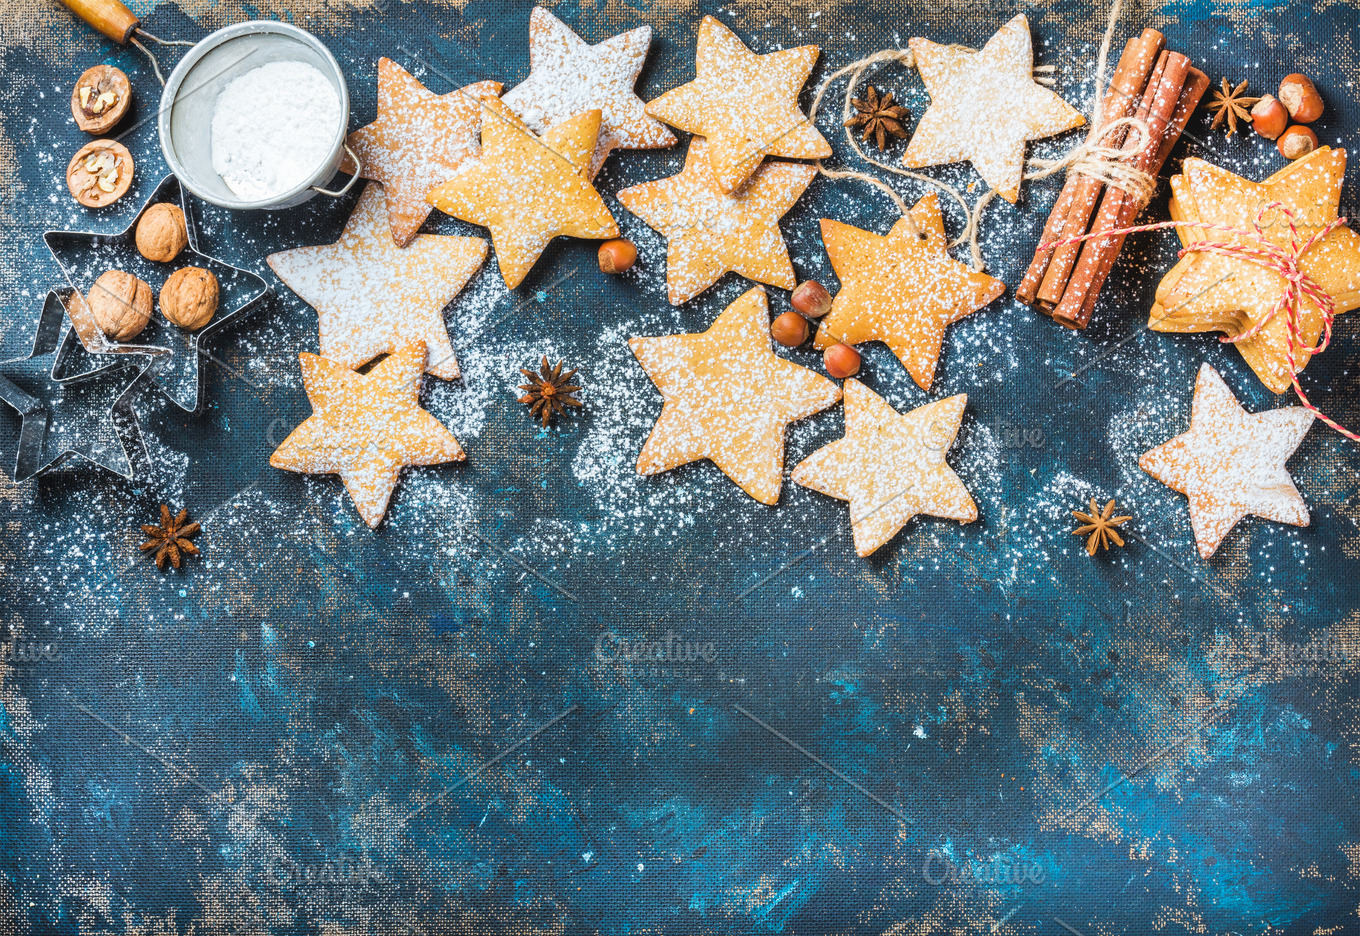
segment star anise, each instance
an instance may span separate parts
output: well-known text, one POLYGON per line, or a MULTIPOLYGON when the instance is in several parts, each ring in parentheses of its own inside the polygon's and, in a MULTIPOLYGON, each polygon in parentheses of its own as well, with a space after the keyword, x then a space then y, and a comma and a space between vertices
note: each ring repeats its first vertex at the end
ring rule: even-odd
POLYGON ((565 413, 568 407, 580 408, 584 405, 571 395, 582 388, 568 383, 578 370, 574 369, 562 374, 564 362, 560 361, 555 367, 551 367, 544 355, 539 374, 525 368, 519 370, 531 383, 518 386, 527 393, 519 398, 519 402, 530 406, 530 413, 540 418, 544 428, 550 419, 559 413, 565 413))
POLYGON ((139 548, 145 552, 155 551, 157 569, 164 570, 167 560, 177 569, 181 568, 182 555, 198 556, 201 551, 188 539, 199 533, 200 527, 197 522, 188 522, 188 509, 182 509, 177 515, 172 517, 169 506, 163 504, 160 508, 161 522, 160 526, 143 524, 140 529, 150 538, 139 548))
POLYGON ((880 150, 886 149, 889 134, 898 139, 907 139, 908 133, 902 121, 910 119, 910 112, 904 107, 893 104, 893 94, 889 91, 880 98, 877 90, 872 86, 867 86, 866 99, 851 98, 851 104, 860 112, 843 124, 851 128, 863 128, 863 140, 868 142, 872 139, 880 150))
POLYGON ((1251 122, 1250 108, 1259 101, 1259 97, 1248 96, 1244 94, 1248 83, 1245 79, 1235 87, 1230 86, 1228 79, 1223 77, 1221 89, 1214 90, 1212 99, 1204 105, 1214 116, 1210 129, 1215 129, 1226 123, 1225 137, 1232 136, 1237 130, 1239 120, 1247 123, 1251 122))
POLYGON ((1094 556, 1098 549, 1109 549, 1112 544, 1121 547, 1125 545, 1116 528, 1132 518, 1128 516, 1113 516, 1116 501, 1111 499, 1102 511, 1098 508, 1095 498, 1090 498, 1090 514, 1073 510, 1072 514, 1084 524, 1073 531, 1076 536, 1090 534, 1086 544, 1088 555, 1094 556))

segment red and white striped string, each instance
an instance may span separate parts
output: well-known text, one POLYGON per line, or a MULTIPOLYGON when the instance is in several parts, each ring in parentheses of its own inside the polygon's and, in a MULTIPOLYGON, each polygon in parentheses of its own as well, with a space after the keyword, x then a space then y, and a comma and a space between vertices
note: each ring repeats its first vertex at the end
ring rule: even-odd
POLYGON ((1280 202, 1271 202, 1258 211, 1251 231, 1205 222, 1170 221, 1102 231, 1043 243, 1039 249, 1046 250, 1095 239, 1169 229, 1195 229, 1229 234, 1241 240, 1219 241, 1208 240, 1193 242, 1182 248, 1178 256, 1196 252, 1212 253, 1246 261, 1272 271, 1285 280, 1286 287, 1270 312, 1240 335, 1220 337, 1222 343, 1235 343, 1254 337, 1283 310, 1287 328, 1286 354, 1294 390, 1303 406, 1323 422, 1352 441, 1360 441, 1360 436, 1335 422, 1309 401, 1300 384, 1295 362, 1297 352, 1304 351, 1311 356, 1323 352, 1331 342, 1336 300, 1299 267, 1300 258, 1310 249, 1347 222, 1345 218, 1336 218, 1300 244, 1294 213, 1280 202), (1306 296, 1323 315, 1324 330, 1316 347, 1306 347, 1299 326, 1300 301, 1306 296), (1291 241, 1288 247, 1275 244, 1266 238, 1262 229, 1262 220, 1266 213, 1277 208, 1287 219, 1291 241))

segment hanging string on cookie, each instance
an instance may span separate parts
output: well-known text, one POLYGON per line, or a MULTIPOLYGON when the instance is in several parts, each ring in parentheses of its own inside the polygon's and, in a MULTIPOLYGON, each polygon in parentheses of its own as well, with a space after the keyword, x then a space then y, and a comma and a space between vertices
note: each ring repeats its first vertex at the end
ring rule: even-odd
MULTIPOLYGON (((1157 177, 1138 165, 1139 160, 1154 142, 1154 135, 1145 116, 1133 115, 1106 122, 1104 116, 1107 96, 1106 75, 1115 30, 1122 11, 1122 0, 1113 0, 1108 14, 1106 27, 1098 53, 1093 99, 1089 120, 1091 131, 1085 141, 1058 159, 1027 159, 1021 181, 1039 181, 1062 172, 1086 176, 1107 186, 1127 193, 1141 212, 1156 193, 1157 177)), ((982 214, 999 192, 993 187, 979 198, 970 217, 967 233, 975 265, 981 262, 979 242, 982 214)))
POLYGON ((1298 375, 1302 368, 1297 362, 1299 355, 1307 355, 1304 361, 1328 349, 1337 312, 1335 299, 1300 266, 1301 257, 1348 221, 1341 216, 1318 229, 1311 237, 1301 243, 1294 212, 1279 201, 1272 201, 1257 211, 1251 231, 1208 222, 1169 221, 1094 232, 1044 243, 1039 249, 1050 249, 1100 238, 1111 238, 1136 233, 1175 229, 1191 229, 1229 235, 1230 240, 1203 240, 1189 242, 1178 252, 1180 257, 1193 253, 1210 253, 1247 262, 1275 273, 1284 280, 1284 290, 1269 312, 1242 333, 1220 337, 1220 342, 1234 344, 1256 338, 1279 314, 1284 313, 1286 343, 1285 355, 1293 388, 1302 405, 1324 423, 1352 441, 1360 442, 1360 435, 1338 424, 1310 402, 1301 386, 1298 375), (1289 245, 1282 245, 1269 240, 1264 233, 1263 221, 1267 213, 1277 210, 1284 215, 1290 232, 1289 245), (1310 346, 1303 333, 1300 318, 1305 299, 1322 315, 1322 330, 1317 344, 1310 346))
MULTIPOLYGON (((842 125, 847 141, 860 160, 879 169, 933 185, 952 197, 962 209, 966 218, 971 214, 968 203, 957 189, 936 178, 874 159, 863 150, 852 132, 845 126, 854 113, 852 99, 866 71, 880 63, 895 62, 914 69, 916 63, 911 50, 885 49, 850 63, 827 76, 823 81, 814 98, 808 114, 809 120, 815 124, 819 109, 831 84, 846 75, 851 75, 842 105, 842 125)), ((909 229, 918 237, 923 236, 911 216, 908 206, 896 190, 879 178, 856 170, 827 168, 822 160, 818 160, 815 164, 820 174, 832 179, 853 179, 877 188, 889 197, 907 222, 909 229)), ((962 237, 950 243, 951 247, 963 242, 962 237)))
MULTIPOLYGON (((1153 136, 1145 119, 1135 116, 1103 122, 1105 76, 1115 29, 1122 9, 1122 0, 1113 0, 1097 58, 1096 93, 1089 124, 1096 130, 1084 141, 1059 159, 1029 159, 1023 179, 1036 181, 1067 171, 1079 173, 1126 192, 1142 206, 1147 205, 1156 191, 1156 178, 1133 163, 1149 145, 1153 136)), ((986 269, 980 246, 982 213, 999 192, 992 187, 971 207, 958 189, 934 177, 876 160, 863 150, 851 132, 845 136, 859 159, 877 169, 931 184, 951 196, 963 211, 966 221, 964 230, 949 246, 968 243, 973 267, 980 272, 986 269)), ((852 116, 852 99, 867 69, 884 62, 894 61, 915 68, 915 58, 909 50, 891 49, 876 52, 836 70, 824 80, 815 97, 808 116, 813 121, 832 82, 851 74, 842 107, 843 122, 852 116)), ((819 160, 816 168, 830 179, 851 178, 885 191, 914 230, 905 201, 882 180, 860 171, 827 169, 819 160)), ((1035 66, 1036 82, 1052 86, 1054 65, 1035 66)), ((976 51, 961 45, 954 48, 976 51)))

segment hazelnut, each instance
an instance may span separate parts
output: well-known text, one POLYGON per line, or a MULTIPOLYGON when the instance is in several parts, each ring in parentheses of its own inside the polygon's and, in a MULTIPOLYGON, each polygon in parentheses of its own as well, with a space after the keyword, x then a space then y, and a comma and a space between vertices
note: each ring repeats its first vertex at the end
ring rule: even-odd
POLYGON ((817 281, 809 280, 798 285, 791 295, 791 303, 796 310, 806 316, 814 319, 822 317, 830 311, 832 303, 832 298, 826 289, 817 281))
POLYGON ((1290 160, 1297 160, 1314 152, 1318 145, 1318 138, 1312 129, 1305 126, 1295 125, 1287 129, 1278 139, 1277 146, 1282 156, 1290 160))
POLYGON ((77 125, 81 130, 97 135, 112 129, 127 112, 131 99, 131 87, 128 77, 119 69, 106 65, 99 65, 89 69, 80 76, 72 92, 71 109, 77 125))
POLYGON ((134 168, 130 152, 120 142, 100 140, 90 143, 78 150, 68 165, 67 174, 68 187, 73 197, 85 207, 98 208, 112 204, 128 191, 132 181, 134 168))
POLYGON ((152 312, 152 293, 148 284, 128 273, 117 270, 108 270, 98 278, 91 289, 87 301, 88 307, 100 329, 113 341, 122 342, 130 340, 141 333, 150 319, 152 312))
POLYGON ((625 272, 633 267, 637 257, 637 251, 635 246, 631 241, 621 238, 608 240, 601 244, 598 253, 598 260, 601 271, 607 274, 616 274, 625 272))
POLYGON ((780 344, 786 347, 797 347, 807 340, 809 329, 807 319, 795 312, 785 312, 775 318, 770 327, 770 332, 773 339, 780 344))
POLYGON ((843 379, 851 377, 860 371, 861 356, 853 346, 841 342, 830 346, 824 350, 824 365, 827 372, 832 378, 843 379))
POLYGON ((187 228, 183 211, 177 206, 167 203, 159 203, 149 207, 137 222, 135 232, 136 247, 143 257, 154 262, 168 262, 174 260, 188 243, 187 228))
POLYGON ((1271 140, 1277 139, 1287 126, 1289 117, 1287 110, 1276 97, 1266 94, 1252 107, 1251 112, 1253 129, 1260 135, 1271 140))
POLYGON ((1279 100, 1287 110, 1291 118, 1299 123, 1311 123, 1322 115, 1324 108, 1323 102, 1314 84, 1306 75, 1296 73, 1287 76, 1282 80, 1278 96, 1279 100))
POLYGON ((160 293, 160 308, 165 317, 174 324, 185 329, 196 330, 206 325, 212 319, 217 307, 220 293, 218 281, 211 271, 195 267, 185 267, 170 275, 160 293))

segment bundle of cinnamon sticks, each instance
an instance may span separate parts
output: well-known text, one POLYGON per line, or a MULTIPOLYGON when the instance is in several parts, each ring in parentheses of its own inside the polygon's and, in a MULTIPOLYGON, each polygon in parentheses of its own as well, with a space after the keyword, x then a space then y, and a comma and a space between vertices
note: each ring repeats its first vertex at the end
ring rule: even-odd
MULTIPOLYGON (((1047 221, 1039 249, 1016 292, 1019 299, 1050 315, 1061 324, 1078 329, 1087 326, 1101 289, 1123 247, 1123 236, 1110 236, 1044 250, 1044 244, 1103 231, 1129 227, 1144 206, 1137 197, 1080 171, 1073 167, 1047 221)), ((1088 141, 1126 150, 1130 165, 1156 178, 1209 85, 1209 78, 1180 53, 1167 50, 1165 36, 1155 29, 1145 29, 1139 37, 1128 39, 1103 101, 1099 126, 1093 126, 1088 141), (1141 120, 1149 129, 1146 145, 1134 152, 1143 139, 1123 126, 1109 130, 1110 123, 1131 117, 1141 120)))

